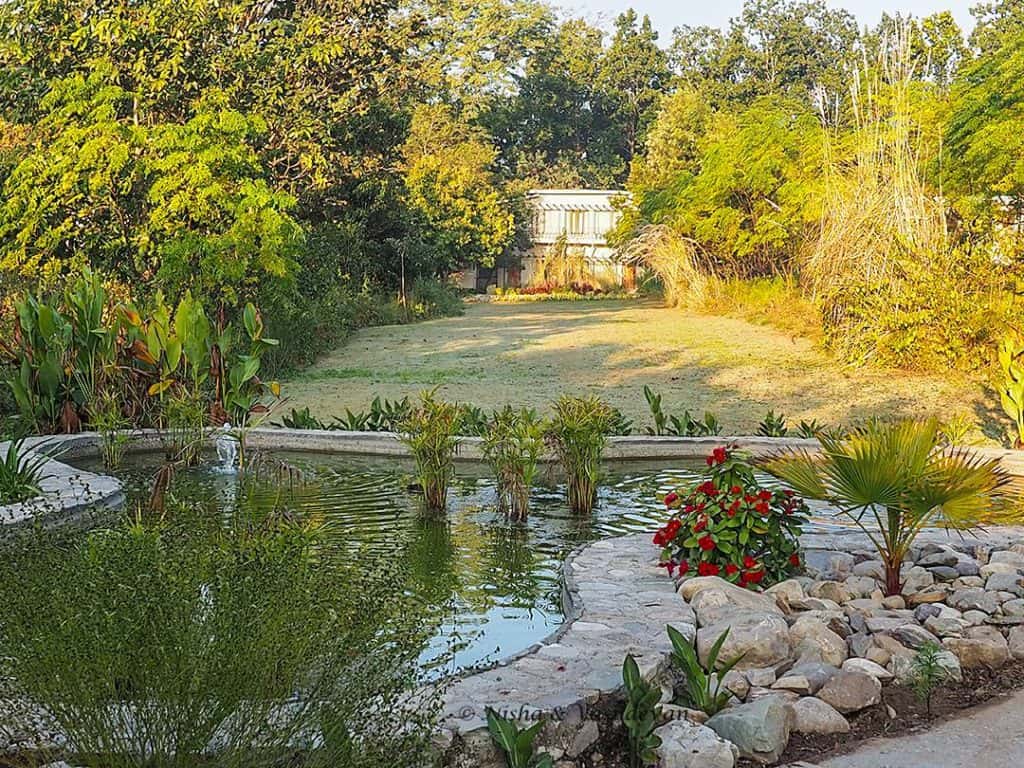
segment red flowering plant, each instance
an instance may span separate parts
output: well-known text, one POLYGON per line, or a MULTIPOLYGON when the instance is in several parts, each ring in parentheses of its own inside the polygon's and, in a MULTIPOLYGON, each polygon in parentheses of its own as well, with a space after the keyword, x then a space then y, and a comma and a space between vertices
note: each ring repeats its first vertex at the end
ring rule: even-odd
POLYGON ((719 576, 733 583, 752 588, 784 580, 800 567, 799 534, 808 517, 808 506, 790 490, 765 488, 760 485, 746 456, 733 448, 718 447, 706 460, 709 469, 705 479, 689 491, 671 492, 665 496, 664 503, 674 514, 654 536, 654 543, 662 548, 661 564, 670 574, 710 576, 719 576))

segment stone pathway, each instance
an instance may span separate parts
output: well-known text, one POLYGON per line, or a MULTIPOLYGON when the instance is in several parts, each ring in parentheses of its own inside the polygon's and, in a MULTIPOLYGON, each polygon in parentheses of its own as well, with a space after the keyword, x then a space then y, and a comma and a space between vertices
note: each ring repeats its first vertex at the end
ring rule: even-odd
POLYGON ((995 704, 985 705, 971 712, 915 735, 869 740, 850 754, 837 757, 819 763, 819 768, 1002 768, 1024 764, 1024 692, 1018 692, 995 704))

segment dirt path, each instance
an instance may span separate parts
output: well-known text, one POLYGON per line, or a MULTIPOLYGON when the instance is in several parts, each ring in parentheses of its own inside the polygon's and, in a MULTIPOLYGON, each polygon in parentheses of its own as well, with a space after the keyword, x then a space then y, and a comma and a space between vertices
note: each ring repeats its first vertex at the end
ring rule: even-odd
POLYGON ((512 402, 542 408, 559 394, 597 394, 610 400, 641 428, 649 421, 642 390, 645 383, 663 394, 666 411, 714 412, 730 432, 750 432, 770 408, 785 414, 791 423, 813 418, 825 423, 847 423, 872 415, 938 416, 945 419, 957 413, 985 422, 992 407, 981 388, 960 377, 917 376, 898 371, 845 370, 803 338, 792 339, 775 329, 732 318, 688 314, 652 303, 600 301, 596 302, 469 305, 464 316, 416 324, 367 329, 285 385, 290 407, 306 407, 325 420, 348 409, 364 410, 375 395, 394 399, 438 385, 445 397, 491 408, 512 402))

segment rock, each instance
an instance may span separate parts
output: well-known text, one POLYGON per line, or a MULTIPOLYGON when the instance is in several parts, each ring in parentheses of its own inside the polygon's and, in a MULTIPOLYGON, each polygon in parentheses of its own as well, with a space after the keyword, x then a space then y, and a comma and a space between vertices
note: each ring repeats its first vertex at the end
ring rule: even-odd
POLYGON ((680 720, 675 720, 656 729, 655 733, 662 741, 661 746, 656 750, 661 768, 733 768, 739 756, 739 750, 731 743, 722 739, 709 727, 680 720))
POLYGON ((872 647, 867 652, 864 657, 868 660, 881 666, 885 666, 889 664, 892 658, 892 655, 889 651, 879 647, 872 647))
POLYGON ((967 628, 965 638, 948 638, 943 641, 943 645, 957 656, 962 667, 967 668, 986 667, 992 669, 998 668, 1010 660, 1010 653, 1007 641, 996 628, 985 626, 967 628))
POLYGON ((996 574, 1017 574, 1021 571, 1015 566, 1008 563, 989 563, 979 568, 978 574, 985 580, 996 574))
POLYGON ((959 590, 976 588, 980 588, 984 587, 985 580, 979 576, 970 576, 966 577, 961 577, 955 580, 952 584, 952 588, 955 590, 959 590))
POLYGON ((1008 642, 1008 649, 1012 657, 1017 660, 1024 659, 1024 627, 1018 626, 1012 628, 1009 633, 1008 642))
MULTIPOLYGON (((949 678, 956 682, 962 681, 962 669, 958 659, 951 651, 943 649, 937 653, 936 660, 940 667, 946 671, 949 678)), ((914 665, 913 658, 903 657, 893 657, 891 667, 897 681, 904 685, 912 683, 914 674, 914 665)))
POLYGON ((749 685, 753 687, 762 687, 766 688, 771 687, 778 677, 774 668, 762 668, 760 669, 748 669, 743 673, 749 685))
POLYGON ((805 696, 812 694, 812 687, 808 679, 801 675, 788 674, 775 681, 770 687, 774 690, 790 691, 805 696))
POLYGON ((741 756, 766 764, 775 763, 785 750, 795 719, 792 705, 775 696, 766 696, 755 701, 726 709, 709 719, 707 725, 721 737, 737 746, 741 756))
POLYGON ((827 703, 842 714, 847 714, 856 712, 879 703, 881 699, 881 682, 876 678, 863 672, 842 670, 818 692, 817 697, 827 703))
POLYGON ((937 616, 929 618, 925 622, 925 626, 928 631, 939 637, 962 637, 966 628, 969 626, 967 622, 961 619, 947 618, 942 618, 937 616))
POLYGON ((938 638, 926 629, 916 624, 906 623, 888 632, 888 634, 896 639, 905 647, 915 650, 920 648, 928 644, 939 644, 938 638))
POLYGON ((912 607, 920 606, 923 604, 928 604, 941 602, 947 598, 948 594, 944 589, 939 589, 931 588, 912 594, 907 597, 907 604, 912 607))
POLYGON ((958 557, 955 551, 948 549, 943 550, 926 555, 920 558, 916 564, 919 566, 927 568, 935 566, 955 566, 958 561, 958 557))
POLYGON ((663 718, 670 720, 687 721, 698 724, 704 724, 709 716, 702 711, 674 704, 662 704, 661 709, 663 718))
POLYGON ((1010 550, 1004 550, 991 553, 989 560, 989 564, 1002 563, 1009 564, 1018 569, 1024 569, 1024 554, 1010 550))
POLYGON ((718 623, 727 618, 734 615, 754 612, 782 615, 773 596, 755 592, 737 586, 717 577, 699 577, 685 582, 679 591, 689 602, 696 615, 699 628, 718 623), (694 587, 693 582, 701 582, 694 587), (692 595, 687 599, 686 594, 692 595))
POLYGON ((722 679, 722 685, 731 692, 741 701, 745 699, 749 690, 750 685, 746 677, 743 673, 736 670, 730 670, 722 679))
POLYGON ((910 594, 921 591, 934 584, 934 578, 931 572, 924 568, 917 566, 907 568, 905 564, 901 572, 901 576, 903 580, 903 593, 910 594))
POLYGON ((856 598, 865 598, 873 592, 877 587, 876 581, 872 577, 858 576, 850 576, 842 583, 849 593, 856 598))
POLYGON ((812 620, 807 620, 800 618, 789 630, 790 645, 799 656, 806 656, 809 652, 825 663, 838 668, 847 657, 848 653, 845 640, 822 623, 812 620))
POLYGON ((978 610, 988 614, 995 613, 999 604, 995 595, 979 587, 957 590, 948 599, 949 605, 962 611, 978 610))
POLYGON ((765 590, 765 594, 770 594, 777 598, 781 595, 790 603, 801 600, 806 596, 803 587, 800 582, 795 579, 787 579, 772 586, 765 590))
POLYGON ((952 582, 960 578, 962 574, 954 567, 946 566, 936 566, 928 569, 935 580, 942 582, 952 582))
POLYGON ((590 747, 597 742, 600 737, 600 731, 597 722, 593 720, 585 720, 582 725, 573 737, 566 750, 566 755, 571 758, 575 758, 582 754, 590 747))
POLYGON ((841 668, 845 671, 854 671, 869 675, 883 682, 893 679, 893 674, 884 667, 866 659, 858 658, 847 659, 841 668))
POLYGON ((851 655, 858 657, 864 657, 868 650, 872 647, 871 636, 865 632, 853 634, 847 638, 847 643, 851 655))
POLYGON ((940 616, 942 612, 939 606, 930 603, 928 604, 919 605, 914 612, 914 619, 923 624, 927 619, 940 616))
POLYGON ((820 581, 812 585, 808 592, 809 597, 829 600, 841 605, 849 600, 853 597, 849 591, 841 584, 835 581, 820 581))
POLYGON ((761 687, 752 687, 748 693, 747 702, 751 702, 768 697, 776 698, 781 700, 786 703, 793 703, 801 697, 799 694, 792 691, 761 687))
POLYGON ((1014 599, 1004 602, 1001 607, 1004 615, 1011 616, 1024 616, 1024 599, 1014 599))
POLYGON ((805 696, 792 705, 795 717, 794 726, 794 731, 807 734, 827 734, 846 733, 850 731, 850 726, 848 722, 840 713, 827 703, 818 698, 805 696))
POLYGON ((798 676, 802 677, 808 681, 812 693, 815 693, 840 671, 836 667, 820 662, 813 662, 806 662, 795 665, 785 674, 788 676, 798 676))
POLYGON ((882 604, 884 608, 891 610, 901 610, 906 608, 906 603, 903 597, 899 595, 892 595, 894 596, 889 596, 883 599, 882 604))
POLYGON ((977 561, 967 557, 959 560, 955 566, 955 568, 960 576, 976 576, 980 575, 980 567, 977 561))
POLYGON ((854 564, 852 571, 855 576, 869 577, 877 581, 884 581, 884 566, 880 561, 874 560, 870 560, 854 564))
POLYGON ((1024 597, 1024 577, 1017 573, 994 573, 988 577, 985 585, 985 589, 990 592, 1006 592, 1011 593, 1010 599, 1024 597))
POLYGON ((968 610, 963 613, 961 617, 969 626, 977 626, 982 624, 989 618, 989 614, 978 610, 968 610))
POLYGON ((780 614, 751 612, 738 614, 698 630, 696 640, 698 655, 701 662, 706 664, 709 651, 721 635, 729 628, 729 634, 720 650, 719 659, 722 664, 742 656, 736 666, 738 670, 774 666, 790 658, 789 627, 780 614))

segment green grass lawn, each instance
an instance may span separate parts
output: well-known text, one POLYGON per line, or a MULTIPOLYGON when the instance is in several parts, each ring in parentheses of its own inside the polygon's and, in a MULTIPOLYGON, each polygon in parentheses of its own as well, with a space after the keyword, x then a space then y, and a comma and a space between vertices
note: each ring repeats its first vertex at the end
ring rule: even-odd
POLYGON ((663 408, 673 413, 714 411, 729 433, 751 433, 768 409, 785 414, 792 426, 803 418, 831 424, 855 422, 869 416, 966 416, 978 423, 989 438, 1000 437, 1003 429, 994 399, 980 384, 958 374, 922 375, 893 370, 847 370, 808 340, 735 318, 690 314, 649 302, 595 302, 469 305, 464 316, 409 325, 371 328, 358 332, 343 346, 285 384, 286 408, 308 406, 312 413, 326 420, 349 409, 365 409, 375 395, 395 399, 438 385, 444 397, 490 408, 508 403, 542 407, 561 394, 598 394, 618 407, 641 428, 650 422, 642 390, 646 383, 664 395, 663 408))

